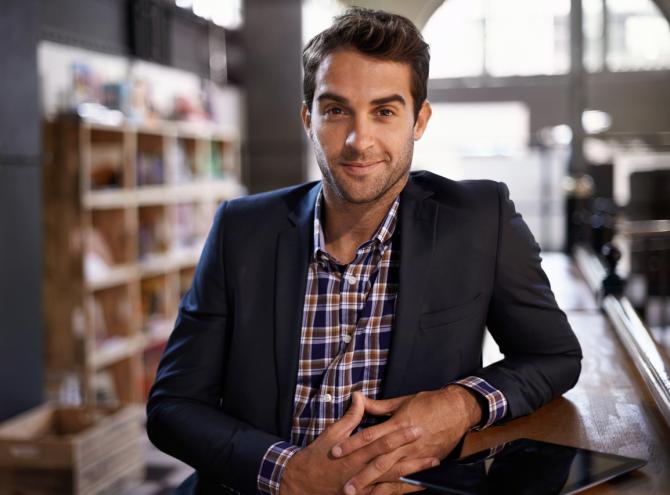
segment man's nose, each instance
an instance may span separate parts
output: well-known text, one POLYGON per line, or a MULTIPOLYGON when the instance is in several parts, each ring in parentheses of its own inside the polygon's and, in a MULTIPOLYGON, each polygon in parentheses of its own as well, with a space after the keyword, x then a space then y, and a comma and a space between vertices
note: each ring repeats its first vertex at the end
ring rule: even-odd
POLYGON ((352 127, 350 129, 345 144, 350 148, 359 152, 363 152, 372 147, 374 143, 373 132, 373 127, 371 122, 363 116, 357 116, 353 121, 352 127))

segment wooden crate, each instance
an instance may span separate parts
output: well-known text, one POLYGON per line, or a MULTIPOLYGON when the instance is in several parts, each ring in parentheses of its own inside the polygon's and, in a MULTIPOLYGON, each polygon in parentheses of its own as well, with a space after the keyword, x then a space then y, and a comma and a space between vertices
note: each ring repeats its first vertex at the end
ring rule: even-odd
POLYGON ((44 495, 48 494, 97 495, 118 493, 141 482, 145 475, 145 457, 142 427, 142 412, 135 405, 115 408, 106 407, 61 407, 45 403, 0 425, 0 495, 44 495))

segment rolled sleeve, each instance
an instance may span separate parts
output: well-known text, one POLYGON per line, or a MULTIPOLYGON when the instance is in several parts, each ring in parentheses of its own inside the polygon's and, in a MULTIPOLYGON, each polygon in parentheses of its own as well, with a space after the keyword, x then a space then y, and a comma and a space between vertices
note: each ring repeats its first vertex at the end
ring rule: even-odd
POLYGON ((257 480, 257 484, 259 493, 271 495, 278 495, 279 489, 284 470, 290 458, 302 448, 283 441, 270 445, 262 460, 257 480))
POLYGON ((491 425, 504 418, 507 413, 508 406, 507 401, 503 393, 485 380, 476 376, 469 376, 452 383, 463 386, 474 392, 477 397, 481 398, 480 404, 488 406, 482 409, 483 416, 481 423, 472 429, 475 430, 481 430, 491 425))

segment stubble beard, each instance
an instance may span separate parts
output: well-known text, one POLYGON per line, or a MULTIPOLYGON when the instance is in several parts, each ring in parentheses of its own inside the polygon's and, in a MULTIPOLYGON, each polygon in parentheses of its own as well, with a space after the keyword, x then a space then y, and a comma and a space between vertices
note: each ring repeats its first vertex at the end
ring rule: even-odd
MULTIPOLYGON (((414 141, 411 137, 405 144, 395 165, 391 165, 389 156, 383 157, 384 164, 382 166, 391 168, 388 174, 374 177, 374 182, 368 186, 364 194, 358 195, 352 194, 355 179, 344 177, 337 178, 324 153, 318 142, 313 139, 313 146, 317 163, 322 174, 324 182, 324 186, 337 195, 339 199, 347 203, 360 205, 376 202, 390 191, 400 182, 406 180, 410 171, 413 152, 414 141)), ((350 154, 345 157, 338 157, 334 160, 355 161, 371 161, 359 154, 350 154)))

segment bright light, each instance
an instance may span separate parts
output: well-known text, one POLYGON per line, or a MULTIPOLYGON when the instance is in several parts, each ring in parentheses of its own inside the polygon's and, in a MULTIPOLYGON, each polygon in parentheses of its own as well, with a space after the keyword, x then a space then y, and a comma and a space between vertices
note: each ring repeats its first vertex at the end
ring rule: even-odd
POLYGON ((313 37, 329 27, 332 23, 334 17, 344 12, 345 8, 344 3, 338 0, 303 0, 302 7, 302 34, 303 44, 306 44, 313 37))
POLYGON ((243 21, 242 12, 242 0, 176 0, 176 5, 181 8, 192 9, 194 14, 202 18, 209 20, 218 25, 226 28, 233 29, 240 27, 243 21))
POLYGON ((585 132, 589 134, 595 134, 607 131, 611 127, 612 121, 610 114, 597 110, 585 110, 582 114, 582 126, 585 132))
POLYGON ((422 33, 426 41, 431 47, 430 78, 436 78, 478 76, 483 72, 484 56, 484 0, 448 0, 439 7, 427 23, 422 33))
POLYGON ((198 16, 208 20, 212 18, 213 11, 216 7, 216 0, 193 0, 193 10, 194 14, 198 16))

